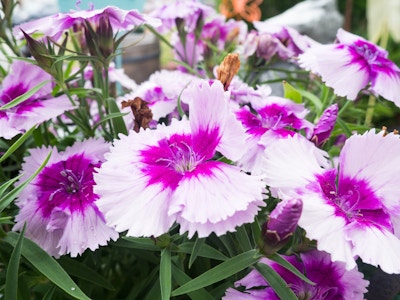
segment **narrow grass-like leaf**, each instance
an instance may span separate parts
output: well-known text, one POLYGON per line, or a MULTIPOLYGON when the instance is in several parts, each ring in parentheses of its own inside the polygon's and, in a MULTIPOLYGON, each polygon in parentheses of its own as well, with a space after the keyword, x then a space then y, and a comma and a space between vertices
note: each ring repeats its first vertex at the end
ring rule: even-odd
POLYGON ((12 190, 8 193, 2 197, 0 199, 0 212, 4 210, 18 195, 37 175, 45 166, 50 158, 51 154, 51 150, 45 160, 35 173, 30 176, 26 181, 16 188, 12 190))
MULTIPOLYGON (((183 285, 189 281, 193 279, 190 277, 183 271, 179 268, 173 264, 172 265, 172 274, 173 278, 179 285, 183 285)), ((215 299, 215 298, 203 288, 189 293, 188 292, 188 296, 193 300, 211 300, 215 299)))
POLYGON ((259 222, 257 218, 255 218, 255 219, 251 225, 251 229, 252 237, 254 242, 257 243, 259 239, 261 236, 261 228, 259 222))
POLYGON ((22 177, 22 174, 19 175, 11 179, 4 183, 0 186, 0 197, 2 197, 2 196, 10 186, 20 178, 22 177))
MULTIPOLYGON (((224 261, 228 259, 228 257, 223 254, 216 249, 206 244, 203 244, 201 248, 199 250, 197 254, 197 256, 213 259, 218 260, 224 261)), ((177 252, 189 254, 193 253, 193 250, 195 246, 195 242, 189 242, 179 245, 177 252)))
POLYGON ((90 268, 86 265, 80 262, 67 257, 62 257, 59 261, 60 264, 68 274, 87 281, 94 284, 102 287, 109 290, 115 290, 111 283, 107 279, 102 276, 96 271, 90 268))
MULTIPOLYGON (((125 135, 128 135, 128 132, 124 121, 122 117, 123 116, 117 117, 114 116, 111 121, 112 121, 114 130, 117 134, 121 133, 125 135)), ((109 107, 110 111, 111 114, 120 113, 121 113, 116 103, 115 99, 108 99, 107 102, 107 106, 109 107)))
POLYGON ((33 88, 4 105, 0 107, 0 110, 5 110, 16 106, 25 101, 31 97, 41 89, 42 87, 50 82, 49 80, 46 80, 33 87, 33 88))
POLYGON ((198 256, 201 249, 205 242, 205 238, 199 238, 197 237, 191 254, 188 265, 189 269, 190 269, 192 265, 198 256))
POLYGON ((123 237, 119 239, 112 245, 129 248, 146 250, 157 251, 161 251, 160 247, 156 246, 153 240, 152 240, 148 238, 137 238, 127 237, 123 237))
POLYGON ((238 227, 236 233, 235 231, 235 235, 237 239, 239 244, 243 251, 248 251, 255 248, 254 247, 252 244, 251 244, 248 233, 247 233, 245 225, 241 225, 243 226, 238 227))
POLYGON ((14 248, 11 255, 7 269, 6 276, 5 290, 4 299, 7 300, 12 300, 17 299, 18 289, 18 273, 20 261, 22 245, 23 245, 23 238, 26 226, 26 224, 24 224, 23 228, 14 248))
MULTIPOLYGON (((75 283, 65 271, 58 263, 55 259, 48 254, 36 244, 32 241, 28 239, 24 238, 22 249, 22 254, 39 272, 45 276, 52 282, 69 295, 76 299, 90 300, 75 283)), ((13 232, 9 232, 3 240, 15 247, 19 238, 19 234, 13 232)))
POLYGON ((45 294, 42 299, 43 300, 52 300, 53 298, 54 293, 56 289, 56 285, 55 287, 54 285, 50 287, 45 294))
POLYGON ((235 274, 252 265, 257 262, 261 258, 257 254, 257 250, 253 250, 240 254, 225 261, 220 264, 188 282, 182 286, 173 291, 171 295, 176 296, 188 293, 210 285, 227 278, 235 274))
POLYGON ((154 283, 152 287, 150 289, 148 293, 144 299, 145 300, 161 300, 160 289, 160 283, 158 278, 154 283))
POLYGON ((93 129, 95 129, 103 123, 107 121, 118 117, 122 117, 131 113, 129 112, 125 113, 111 113, 106 116, 100 121, 93 126, 93 129))
POLYGON ((171 272, 171 252, 170 248, 165 248, 161 251, 160 270, 160 275, 159 273, 160 282, 161 298, 162 300, 166 300, 170 299, 171 291, 172 287, 171 272))
POLYGON ((336 121, 339 126, 343 129, 343 131, 347 137, 349 137, 353 134, 352 133, 350 129, 347 125, 345 121, 339 117, 338 116, 336 121))
POLYGON ((288 286, 287 284, 275 270, 269 266, 265 264, 261 263, 256 263, 255 267, 257 270, 264 278, 273 289, 280 298, 280 299, 285 300, 298 300, 297 296, 294 293, 288 286))
POLYGON ((280 265, 288 270, 294 274, 307 283, 311 285, 315 285, 315 283, 310 280, 296 268, 286 260, 283 258, 278 254, 274 254, 274 255, 267 257, 270 259, 276 262, 280 265))
POLYGON ((140 299, 139 295, 144 294, 143 291, 148 291, 148 287, 156 281, 158 281, 158 278, 159 268, 154 268, 149 275, 148 275, 144 278, 140 277, 135 281, 135 285, 133 286, 125 300, 133 300, 140 299))
POLYGON ((310 100, 314 105, 318 113, 322 112, 323 106, 321 101, 318 97, 311 93, 307 91, 298 89, 300 90, 297 90, 302 96, 310 100))
POLYGON ((296 103, 302 103, 302 96, 300 92, 286 81, 283 81, 283 83, 284 97, 293 101, 296 103))
POLYGON ((8 224, 12 225, 15 223, 12 221, 13 217, 9 216, 5 217, 0 217, 0 224, 8 224))
POLYGON ((18 138, 18 140, 11 145, 6 152, 2 155, 0 159, 0 163, 10 156, 13 153, 17 150, 32 133, 35 130, 36 126, 37 125, 35 125, 18 138))

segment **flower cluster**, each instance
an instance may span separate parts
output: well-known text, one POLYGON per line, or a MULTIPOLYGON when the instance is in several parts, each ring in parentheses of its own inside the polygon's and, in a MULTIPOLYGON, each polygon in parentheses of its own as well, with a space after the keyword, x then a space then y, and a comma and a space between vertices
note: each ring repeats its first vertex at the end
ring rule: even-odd
MULTIPOLYGON (((127 11, 111 6, 100 9, 78 10, 58 14, 15 26, 12 31, 16 39, 12 50, 20 59, 10 59, 3 73, 0 92, 0 147, 5 148, 0 161, 7 164, 1 172, 0 209, 10 216, 4 221, 4 240, 15 247, 9 266, 20 251, 40 272, 44 272, 32 244, 21 246, 22 236, 30 239, 77 277, 101 282, 98 287, 84 289, 92 299, 104 295, 108 280, 115 283, 118 276, 135 266, 135 278, 139 284, 126 291, 133 283, 126 280, 112 297, 150 297, 161 290, 162 299, 187 293, 199 298, 250 299, 363 299, 369 285, 370 274, 364 270, 381 270, 387 274, 400 274, 400 192, 397 176, 400 172, 400 140, 397 133, 371 127, 374 114, 371 98, 386 99, 373 104, 400 107, 400 69, 389 57, 386 50, 361 37, 340 28, 332 44, 321 44, 289 27, 272 25, 256 20, 250 30, 245 22, 226 18, 210 6, 191 0, 164 5, 147 15, 135 10, 127 11), (175 59, 175 69, 160 69, 139 85, 113 61, 122 52, 121 41, 136 29, 143 34, 155 34, 168 46, 175 59), (148 282, 154 282, 156 272, 160 273, 157 287, 148 292, 148 282), (66 266, 65 255, 73 258, 76 265, 66 266), (82 264, 82 274, 76 271, 78 264, 82 264), (133 250, 128 254, 120 248, 133 250)), ((52 273, 42 273, 63 290, 74 296, 52 273)))

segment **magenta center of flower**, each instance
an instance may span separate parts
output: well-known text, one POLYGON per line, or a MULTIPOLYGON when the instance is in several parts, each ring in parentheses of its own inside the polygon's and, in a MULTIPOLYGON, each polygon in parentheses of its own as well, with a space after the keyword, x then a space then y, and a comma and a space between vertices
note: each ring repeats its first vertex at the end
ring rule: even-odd
POLYGON ((176 171, 181 173, 193 171, 201 159, 198 157, 197 153, 193 150, 189 144, 184 141, 180 141, 178 142, 174 142, 169 145, 169 156, 159 159, 159 162, 166 162, 168 166, 172 168, 176 171))
POLYGON ((83 211, 87 206, 92 204, 98 197, 93 191, 94 180, 93 179, 93 172, 95 167, 99 167, 100 163, 94 164, 82 154, 78 154, 70 157, 66 160, 58 162, 49 166, 45 167, 38 177, 36 184, 38 188, 38 198, 40 210, 45 217, 49 216, 54 209, 67 210, 70 212, 77 211, 83 211))
POLYGON ((383 227, 391 231, 392 231, 392 226, 389 215, 384 210, 381 200, 376 194, 366 180, 359 180, 354 178, 342 177, 336 180, 336 170, 328 170, 322 175, 317 176, 320 187, 321 188, 327 202, 335 208, 335 214, 345 219, 347 223, 351 223, 356 222, 360 224, 382 228, 383 227))
POLYGON ((202 157, 193 145, 191 135, 180 135, 176 134, 167 139, 160 140, 157 145, 149 147, 145 150, 141 151, 141 154, 143 166, 142 171, 149 179, 148 184, 154 184, 161 183, 164 187, 175 188, 184 175, 195 171, 198 165, 204 161, 204 157, 202 157))

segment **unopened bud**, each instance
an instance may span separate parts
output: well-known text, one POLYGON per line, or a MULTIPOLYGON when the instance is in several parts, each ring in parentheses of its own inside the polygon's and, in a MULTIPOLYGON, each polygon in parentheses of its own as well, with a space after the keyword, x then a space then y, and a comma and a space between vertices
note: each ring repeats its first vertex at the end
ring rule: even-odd
POLYGON ((327 108, 323 113, 320 119, 314 129, 313 135, 310 141, 315 142, 316 146, 320 146, 328 140, 335 125, 338 113, 338 105, 335 103, 327 108))
POLYGON ((98 46, 101 53, 104 58, 107 58, 113 53, 114 49, 114 42, 113 31, 108 15, 102 15, 99 20, 99 22, 98 26, 96 30, 96 35, 98 43, 98 46))
POLYGON ((268 221, 263 224, 261 233, 262 235, 259 242, 259 248, 267 256, 273 254, 284 246, 292 235, 296 228, 302 212, 303 202, 299 199, 294 199, 280 202, 272 212, 269 217, 268 221))
POLYGON ((50 57, 50 52, 47 48, 44 42, 40 41, 37 41, 30 36, 21 29, 25 37, 30 54, 34 57, 39 67, 40 67, 44 70, 51 75, 55 75, 52 67, 54 62, 54 59, 50 57))

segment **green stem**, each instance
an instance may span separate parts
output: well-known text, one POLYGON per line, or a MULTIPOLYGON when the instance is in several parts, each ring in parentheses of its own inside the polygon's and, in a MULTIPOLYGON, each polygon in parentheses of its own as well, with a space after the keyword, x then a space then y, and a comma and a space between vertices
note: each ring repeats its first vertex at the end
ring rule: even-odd
MULTIPOLYGON (((366 112, 364 124, 369 127, 372 125, 372 121, 375 107, 376 105, 376 98, 375 96, 371 94, 369 97, 368 104, 366 112)), ((382 48, 386 49, 388 43, 389 37, 389 30, 384 30, 380 38, 380 42, 379 44, 382 48)))
POLYGON ((366 112, 364 124, 369 127, 372 125, 372 121, 374 112, 374 110, 376 103, 376 98, 375 96, 371 94, 369 97, 368 102, 368 104, 366 112))

